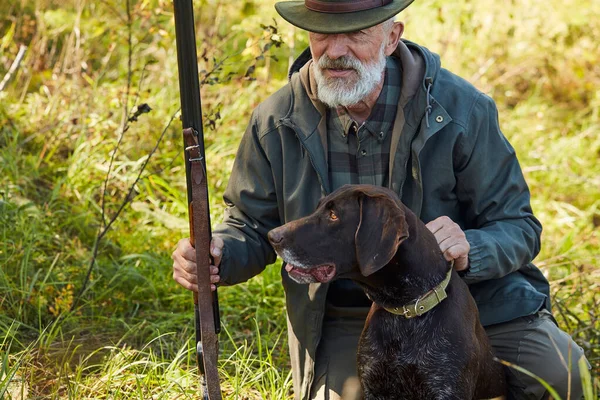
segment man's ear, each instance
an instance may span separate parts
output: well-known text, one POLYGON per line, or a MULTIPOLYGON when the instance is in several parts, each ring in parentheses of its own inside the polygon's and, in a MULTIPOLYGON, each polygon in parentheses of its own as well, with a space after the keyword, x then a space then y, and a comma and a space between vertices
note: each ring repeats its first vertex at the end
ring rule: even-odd
POLYGON ((395 51, 404 31, 404 23, 397 21, 395 21, 390 31, 385 34, 387 35, 384 49, 384 53, 388 56, 392 54, 395 51))
POLYGON ((387 196, 370 196, 363 193, 358 197, 360 217, 357 230, 355 234, 355 241, 357 261, 362 275, 369 276, 388 264, 395 254, 401 242, 408 238, 408 228, 404 212, 400 206, 391 198, 387 196))

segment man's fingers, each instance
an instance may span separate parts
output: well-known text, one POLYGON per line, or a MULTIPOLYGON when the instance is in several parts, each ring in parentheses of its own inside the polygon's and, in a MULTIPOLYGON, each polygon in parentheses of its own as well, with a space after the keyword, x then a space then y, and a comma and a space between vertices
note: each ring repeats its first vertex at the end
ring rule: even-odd
POLYGON ((454 269, 458 271, 462 271, 466 270, 469 266, 469 260, 467 256, 456 258, 454 264, 454 269))
POLYGON ((451 232, 442 228, 438 231, 434 235, 438 244, 442 250, 443 251, 453 245, 455 237, 452 236, 451 232))
POLYGON ((468 256, 470 248, 468 242, 464 241, 455 244, 447 248, 443 251, 444 258, 448 261, 454 261, 454 270, 461 271, 467 268, 468 264, 468 256))
POLYGON ((450 236, 440 241, 439 246, 443 253, 445 253, 450 250, 451 254, 459 256, 467 254, 470 249, 470 245, 466 239, 460 236, 450 236))
POLYGON ((179 285, 188 290, 195 291, 193 292, 198 292, 198 288, 196 284, 191 282, 183 276, 184 275, 179 274, 175 271, 173 274, 173 278, 179 285))
POLYGON ((179 240, 176 249, 173 253, 173 259, 177 255, 187 260, 194 262, 196 261, 196 255, 195 250, 190 242, 190 238, 186 238, 179 240))
MULTIPOLYGON (((452 222, 449 218, 444 216, 436 219, 425 225, 434 235, 438 244, 442 248, 442 244, 448 240, 453 238, 456 233, 456 229, 457 225, 452 222)), ((462 232, 459 227, 458 231, 462 232)), ((444 250, 444 248, 441 249, 444 250)))
MULTIPOLYGON (((198 291, 197 281, 198 282, 197 276, 195 268, 195 264, 193 264, 194 270, 190 273, 182 268, 174 268, 173 279, 180 285, 186 289, 196 291, 198 291)), ((220 277, 218 274, 218 268, 212 265, 210 268, 211 273, 210 275, 211 289, 214 290, 216 289, 216 284, 220 283, 220 277)))
POLYGON ((219 252, 219 254, 212 254, 215 255, 220 255, 221 250, 222 251, 224 244, 223 240, 221 237, 217 236, 214 236, 211 242, 211 252, 214 253, 217 249, 219 252))
POLYGON ((467 256, 470 250, 470 246, 467 240, 459 236, 451 236, 444 240, 440 244, 440 248, 448 260, 449 259, 455 259, 459 257, 467 256))
POLYGON ((460 257, 467 257, 470 249, 469 246, 462 243, 456 243, 454 245, 442 250, 445 257, 448 261, 456 259, 460 257))
POLYGON ((456 257, 450 256, 446 256, 446 254, 444 254, 447 261, 454 261, 453 268, 457 271, 462 271, 468 268, 469 262, 468 255, 463 255, 456 257))
MULTIPOLYGON (((179 285, 188 290, 198 292, 197 280, 197 275, 196 252, 188 238, 186 238, 179 241, 175 250, 172 254, 173 264, 173 278, 179 285)), ((219 267, 223 251, 224 243, 222 239, 218 237, 214 237, 211 242, 210 248, 210 252, 213 257, 213 265, 209 265, 210 283, 211 290, 215 291, 220 280, 219 271, 219 267)))
POLYGON ((182 271, 182 276, 189 282, 195 284, 197 284, 197 276, 195 268, 194 270, 189 272, 187 271, 182 271))
POLYGON ((453 223, 449 218, 445 216, 441 216, 430 222, 426 224, 426 226, 431 232, 435 234, 446 226, 449 222, 453 223))
POLYGON ((470 245, 466 238, 465 234, 462 230, 459 225, 454 222, 448 216, 441 216, 425 225, 434 235, 446 260, 449 261, 454 261, 454 268, 459 271, 466 269, 468 266, 468 256, 470 249, 470 245))
POLYGON ((173 267, 174 271, 176 270, 180 270, 188 274, 196 274, 196 264, 194 260, 190 260, 184 257, 181 252, 175 251, 172 256, 173 262, 174 260, 173 267))
MULTIPOLYGON (((185 265, 183 265, 178 274, 179 275, 188 282, 195 284, 198 282, 197 275, 197 267, 195 263, 185 262, 185 265)), ((219 271, 218 267, 212 265, 209 267, 210 279, 210 283, 218 283, 220 280, 220 276, 218 275, 219 271)))

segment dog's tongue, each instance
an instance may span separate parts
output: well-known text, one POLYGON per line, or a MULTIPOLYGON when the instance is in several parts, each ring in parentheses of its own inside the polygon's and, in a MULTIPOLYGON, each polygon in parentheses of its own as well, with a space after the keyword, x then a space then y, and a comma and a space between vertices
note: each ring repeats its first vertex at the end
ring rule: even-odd
POLYGON ((335 267, 332 265, 324 265, 312 268, 303 268, 288 264, 287 264, 285 268, 288 273, 290 273, 302 276, 311 276, 317 281, 323 283, 329 282, 334 277, 335 273, 335 267))

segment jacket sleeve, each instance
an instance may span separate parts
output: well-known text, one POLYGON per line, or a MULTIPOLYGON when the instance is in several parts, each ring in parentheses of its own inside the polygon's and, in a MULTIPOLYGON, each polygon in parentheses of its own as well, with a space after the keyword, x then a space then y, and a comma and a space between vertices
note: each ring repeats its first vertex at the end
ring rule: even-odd
POLYGON ((246 281, 264 270, 265 266, 276 261, 276 255, 267 239, 267 233, 272 229, 280 225, 276 194, 270 165, 267 157, 260 143, 256 125, 256 119, 257 111, 255 111, 241 141, 236 157, 224 198, 227 205, 224 222, 215 228, 214 233, 224 240, 224 248, 220 268, 221 284, 230 285, 246 281))
POLYGON ((487 96, 480 94, 474 104, 468 124, 465 139, 456 164, 457 194, 466 218, 465 234, 471 247, 469 254, 470 267, 464 278, 468 284, 486 280, 499 278, 519 269, 533 260, 540 250, 541 224, 533 215, 530 203, 530 193, 524 178, 514 150, 500 130, 498 122, 498 113, 495 103, 487 96))

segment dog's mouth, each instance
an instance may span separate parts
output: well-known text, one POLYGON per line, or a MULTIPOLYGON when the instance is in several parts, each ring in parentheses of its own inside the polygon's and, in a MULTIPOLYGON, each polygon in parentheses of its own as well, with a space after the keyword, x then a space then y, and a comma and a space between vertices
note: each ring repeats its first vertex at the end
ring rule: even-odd
POLYGON ((318 282, 325 283, 330 281, 334 278, 336 271, 335 264, 325 264, 308 268, 295 266, 291 264, 287 264, 285 268, 293 280, 299 283, 311 283, 318 282))

